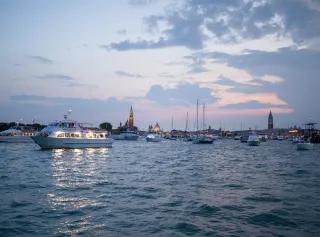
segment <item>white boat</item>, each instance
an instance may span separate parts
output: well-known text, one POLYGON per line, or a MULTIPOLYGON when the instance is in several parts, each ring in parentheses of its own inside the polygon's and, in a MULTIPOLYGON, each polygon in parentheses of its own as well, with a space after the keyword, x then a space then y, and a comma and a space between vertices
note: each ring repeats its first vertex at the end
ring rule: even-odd
POLYGON ((164 139, 158 134, 154 133, 151 133, 146 136, 146 141, 149 142, 160 142, 164 139))
POLYGON ((297 144, 297 150, 309 150, 313 148, 313 144, 309 142, 311 141, 307 140, 303 140, 301 141, 295 144, 297 144))
POLYGON ((262 142, 266 142, 268 140, 268 136, 265 134, 264 133, 260 133, 259 136, 259 140, 262 142))
POLYGON ((193 144, 213 144, 214 140, 213 141, 212 137, 205 135, 203 136, 199 136, 191 142, 193 142, 193 144))
POLYGON ((35 136, 38 131, 32 128, 33 129, 24 129, 22 130, 18 125, 7 130, 0 132, 0 142, 15 143, 22 143, 33 142, 31 138, 31 136, 35 136))
POLYGON ((278 136, 277 140, 281 141, 285 139, 284 138, 281 134, 280 136, 278 136))
POLYGON ((260 140, 258 136, 254 135, 250 135, 247 141, 248 145, 251 146, 259 146, 260 144, 260 140))
MULTIPOLYGON (((109 138, 106 131, 96 130, 85 128, 80 125, 77 121, 71 120, 63 120, 58 122, 54 122, 50 124, 34 136, 31 138, 43 149, 68 148, 111 148, 114 140, 109 138)), ((67 115, 64 115, 65 119, 67 118, 67 115)), ((67 113, 70 114, 71 110, 67 113)))
POLYGON ((238 135, 237 134, 234 138, 234 140, 240 140, 240 136, 238 135))

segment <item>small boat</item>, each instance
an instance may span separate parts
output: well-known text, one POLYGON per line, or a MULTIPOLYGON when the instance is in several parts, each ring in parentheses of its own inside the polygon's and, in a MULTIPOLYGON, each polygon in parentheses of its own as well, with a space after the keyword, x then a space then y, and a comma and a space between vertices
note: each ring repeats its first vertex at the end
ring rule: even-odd
POLYGON ((266 142, 268 140, 268 136, 265 134, 264 133, 260 133, 259 136, 259 140, 262 142, 266 142))
POLYGON ((247 142, 249 146, 259 146, 260 144, 260 140, 258 136, 254 135, 250 135, 248 138, 247 142))
POLYGON ((154 133, 151 133, 146 136, 146 141, 149 142, 160 142, 164 139, 158 134, 154 133))
POLYGON ((285 139, 284 138, 281 134, 280 136, 278 136, 277 140, 281 141, 285 139))
MULTIPOLYGON (((73 149, 90 148, 111 148, 114 140, 109 138, 106 131, 90 129, 80 126, 86 123, 81 123, 81 124, 74 120, 67 120, 67 115, 65 115, 65 120, 54 122, 50 124, 39 132, 35 136, 31 137, 34 141, 37 144, 43 149, 69 148, 73 149)), ((71 110, 67 113, 71 115, 71 110)))
POLYGON ((249 135, 244 135, 240 136, 240 142, 245 143, 248 141, 249 135))
POLYGON ((237 134, 234 138, 234 140, 240 140, 240 136, 238 135, 237 134))
POLYGON ((313 148, 313 144, 309 142, 311 141, 308 139, 306 139, 301 141, 295 144, 297 144, 297 150, 309 150, 313 148))
POLYGON ((177 138, 172 136, 171 135, 170 140, 177 140, 177 138))
POLYGON ((195 138, 192 142, 194 143, 192 144, 213 144, 214 140, 209 136, 205 135, 203 136, 199 136, 195 138))
POLYGON ((183 141, 188 141, 186 142, 190 141, 193 141, 192 137, 188 136, 184 138, 183 137, 183 141))

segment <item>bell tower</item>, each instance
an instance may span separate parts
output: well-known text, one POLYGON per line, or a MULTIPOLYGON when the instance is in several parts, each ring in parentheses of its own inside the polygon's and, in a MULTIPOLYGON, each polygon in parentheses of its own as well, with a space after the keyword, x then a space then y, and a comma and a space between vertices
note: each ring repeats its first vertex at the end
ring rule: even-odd
POLYGON ((268 117, 268 128, 269 130, 273 129, 273 116, 271 112, 271 110, 268 117))
POLYGON ((134 125, 134 120, 132 106, 131 107, 129 117, 129 130, 131 130, 132 132, 134 125))

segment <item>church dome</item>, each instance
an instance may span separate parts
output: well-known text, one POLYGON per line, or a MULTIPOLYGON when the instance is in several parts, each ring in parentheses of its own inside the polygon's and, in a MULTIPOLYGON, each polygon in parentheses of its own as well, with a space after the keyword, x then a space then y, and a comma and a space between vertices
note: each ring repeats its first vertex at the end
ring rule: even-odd
POLYGON ((160 127, 158 123, 157 123, 154 128, 154 130, 153 128, 154 132, 160 132, 160 127))

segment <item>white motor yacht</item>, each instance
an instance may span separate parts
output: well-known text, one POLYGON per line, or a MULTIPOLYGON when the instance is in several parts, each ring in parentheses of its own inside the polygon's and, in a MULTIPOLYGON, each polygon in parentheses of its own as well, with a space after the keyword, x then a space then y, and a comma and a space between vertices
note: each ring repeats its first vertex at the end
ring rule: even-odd
POLYGON ((259 146, 260 144, 260 140, 258 136, 254 135, 250 135, 247 141, 248 145, 251 146, 259 146))
POLYGON ((36 135, 31 138, 43 149, 66 148, 111 148, 113 143, 113 139, 108 138, 106 131, 91 130, 81 127, 79 123, 73 120, 63 120, 63 121, 51 123, 36 135))
POLYGON ((146 136, 146 141, 149 142, 160 142, 164 139, 158 134, 154 133, 151 133, 146 136))

